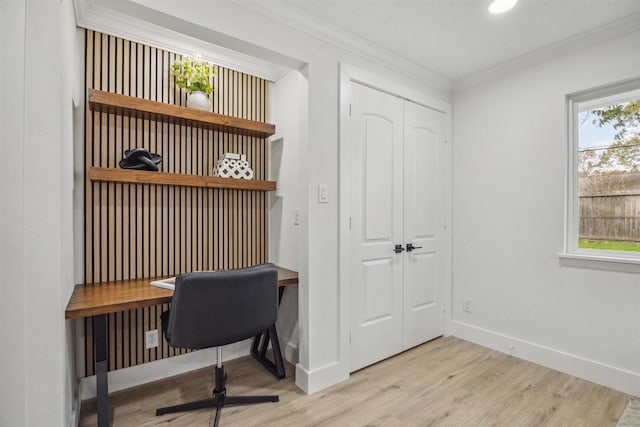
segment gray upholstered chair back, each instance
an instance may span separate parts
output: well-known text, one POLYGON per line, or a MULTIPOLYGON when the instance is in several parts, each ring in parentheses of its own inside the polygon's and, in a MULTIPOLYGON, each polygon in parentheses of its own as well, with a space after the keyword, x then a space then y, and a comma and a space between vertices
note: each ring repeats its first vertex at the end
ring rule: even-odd
POLYGON ((175 289, 170 312, 165 329, 165 335, 169 344, 173 347, 197 349, 221 346, 249 338, 269 328, 276 321, 278 304, 277 273, 274 264, 264 264, 244 269, 209 272, 194 272, 181 275, 176 278, 175 289))

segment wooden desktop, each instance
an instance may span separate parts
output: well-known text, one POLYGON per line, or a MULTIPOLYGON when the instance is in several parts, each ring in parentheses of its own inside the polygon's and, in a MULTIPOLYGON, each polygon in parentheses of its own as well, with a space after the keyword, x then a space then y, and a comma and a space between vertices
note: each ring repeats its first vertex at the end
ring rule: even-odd
MULTIPOLYGON (((65 319, 79 318, 156 305, 171 302, 173 291, 151 286, 149 282, 162 278, 142 278, 137 279, 76 285, 65 310, 65 319)), ((298 283, 298 273, 281 267, 277 267, 279 288, 298 283)))

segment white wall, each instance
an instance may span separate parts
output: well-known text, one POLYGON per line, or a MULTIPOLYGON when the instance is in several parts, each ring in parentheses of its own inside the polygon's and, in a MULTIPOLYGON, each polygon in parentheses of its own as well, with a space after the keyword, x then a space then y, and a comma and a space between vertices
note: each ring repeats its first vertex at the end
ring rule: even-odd
POLYGON ((67 30, 72 10, 70 1, 52 2, 31 0, 23 1, 8 0, 0 4, 2 37, 0 54, 4 61, 1 68, 3 85, 0 98, 2 146, 0 158, 0 186, 2 201, 0 221, 0 272, 4 278, 1 311, 3 329, 2 338, 0 425, 67 425, 74 417, 73 391, 76 382, 71 368, 73 356, 67 337, 71 330, 64 320, 64 310, 73 286, 72 273, 72 171, 70 154, 72 146, 71 95, 68 64, 63 61, 71 43, 67 30))
POLYGON ((636 274, 561 266, 557 255, 562 252, 566 161, 567 155, 565 95, 572 92, 640 76, 640 32, 499 78, 477 87, 465 89, 454 95, 454 151, 453 334, 507 352, 512 344, 514 355, 640 396, 640 341, 638 333, 640 322, 640 277, 636 274), (472 299, 472 313, 462 312, 462 298, 472 299))
POLYGON ((25 9, 22 0, 0 1, 0 58, 12 58, 13 66, 0 66, 0 82, 15 82, 15 84, 0 84, 0 142, 1 146, 0 165, 0 193, 2 200, 0 211, 0 274, 4 277, 0 302, 0 317, 2 324, 13 326, 2 328, 2 348, 0 355, 0 425, 26 425, 27 363, 21 350, 27 345, 25 314, 27 310, 25 299, 25 279, 26 273, 24 219, 24 197, 22 189, 24 184, 24 126, 22 126, 24 105, 22 99, 24 87, 25 9), (9 353, 8 349, 18 349, 9 353))
MULTIPOLYGON (((300 218, 304 215, 302 211, 306 205, 304 191, 306 178, 300 165, 307 162, 300 158, 300 147, 306 147, 306 134, 301 127, 301 123, 307 123, 306 113, 308 86, 305 77, 298 71, 292 70, 270 86, 269 101, 270 122, 276 124, 276 133, 269 142, 270 180, 277 181, 277 190, 269 194, 269 255, 270 261, 287 268, 297 271, 299 267, 300 218)), ((279 310, 277 327, 282 349, 287 360, 294 365, 298 362, 298 287, 289 285, 285 290, 279 310)))

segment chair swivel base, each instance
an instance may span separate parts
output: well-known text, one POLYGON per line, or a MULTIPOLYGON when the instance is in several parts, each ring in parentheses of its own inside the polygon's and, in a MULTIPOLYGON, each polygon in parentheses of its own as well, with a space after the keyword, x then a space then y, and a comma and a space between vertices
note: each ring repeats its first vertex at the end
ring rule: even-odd
POLYGON ((220 414, 221 409, 225 406, 234 405, 241 405, 254 404, 279 401, 279 396, 275 395, 247 396, 226 396, 225 392, 218 393, 211 398, 158 409, 156 411, 156 416, 180 412, 205 408, 216 408, 216 413, 214 426, 218 426, 219 422, 220 414))
POLYGON ((219 422, 220 414, 221 409, 225 406, 234 405, 243 405, 273 402, 279 402, 279 395, 273 395, 239 396, 227 396, 224 384, 226 376, 222 367, 216 368, 216 387, 213 391, 213 397, 197 401, 189 402, 168 407, 160 408, 156 410, 156 416, 206 408, 216 408, 216 413, 214 426, 217 427, 219 422))

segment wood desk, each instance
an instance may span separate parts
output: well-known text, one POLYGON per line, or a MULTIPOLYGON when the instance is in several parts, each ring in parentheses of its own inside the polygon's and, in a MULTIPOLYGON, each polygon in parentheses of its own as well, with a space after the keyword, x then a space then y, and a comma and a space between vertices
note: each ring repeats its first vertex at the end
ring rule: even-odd
MULTIPOLYGON (((109 427, 108 390, 107 373, 108 369, 107 348, 107 326, 106 315, 110 313, 162 304, 171 302, 173 291, 151 286, 149 282, 163 278, 138 279, 76 285, 65 310, 65 319, 93 317, 95 350, 94 355, 97 389, 98 427, 109 427)), ((277 267, 278 277, 278 284, 281 296, 285 286, 297 284, 298 280, 298 273, 281 267, 277 267)), ((257 346, 256 340, 252 347, 252 354, 257 346)))

